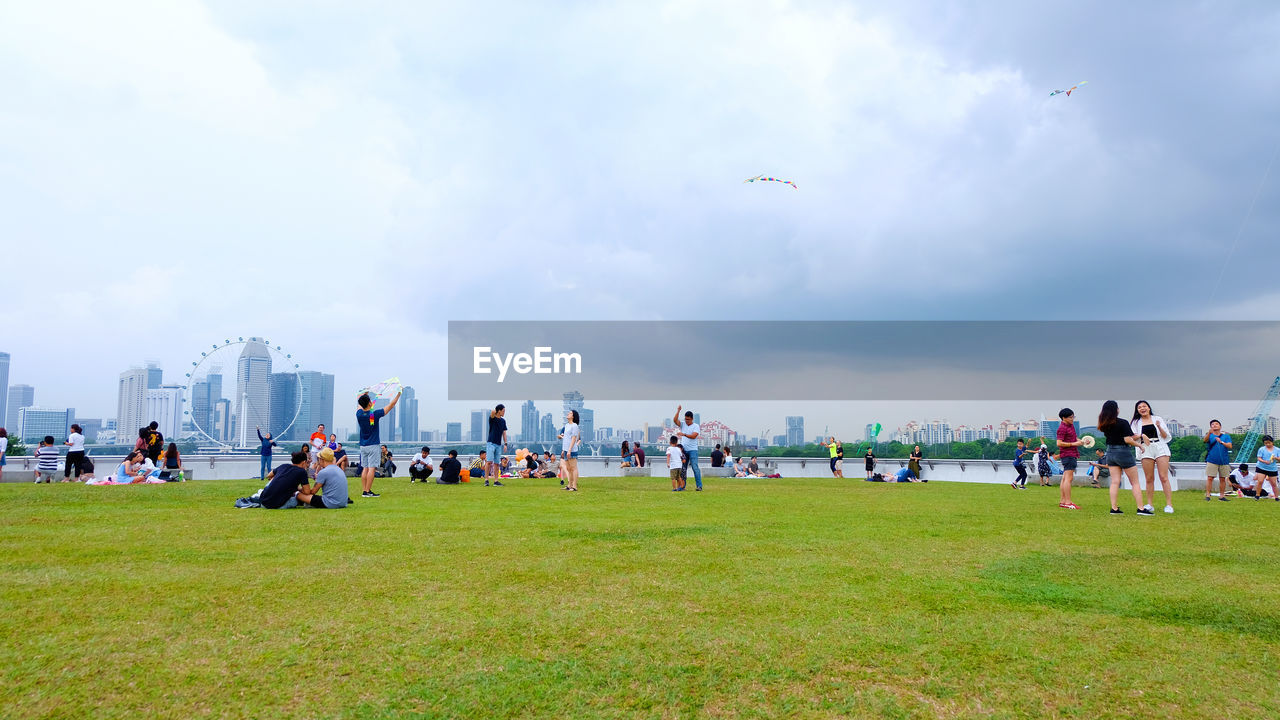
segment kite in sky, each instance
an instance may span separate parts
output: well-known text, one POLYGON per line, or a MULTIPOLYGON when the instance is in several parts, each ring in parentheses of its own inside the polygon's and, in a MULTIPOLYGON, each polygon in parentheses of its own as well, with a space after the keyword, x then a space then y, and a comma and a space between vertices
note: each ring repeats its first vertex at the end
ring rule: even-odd
POLYGON ((791 186, 795 189, 799 189, 793 181, 759 175, 742 181, 745 183, 762 182, 776 182, 786 184, 791 186))
POLYGON ((398 393, 402 390, 403 386, 398 377, 394 377, 365 388, 360 391, 360 394, 368 393, 375 402, 380 398, 394 395, 398 393))
POLYGON ((1071 92, 1088 83, 1088 81, 1082 81, 1077 84, 1069 89, 1065 90, 1055 90, 1050 93, 1050 97, 1060 94, 1064 93, 1068 96, 1070 96, 1071 92))

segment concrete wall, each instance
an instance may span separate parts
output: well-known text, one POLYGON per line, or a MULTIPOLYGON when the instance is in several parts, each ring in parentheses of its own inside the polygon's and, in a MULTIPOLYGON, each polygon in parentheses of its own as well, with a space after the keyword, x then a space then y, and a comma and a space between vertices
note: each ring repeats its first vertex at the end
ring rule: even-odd
MULTIPOLYGON (((931 481, 1009 484, 1017 476, 1009 460, 926 460, 923 466, 923 477, 931 481)), ((258 477, 260 458, 256 455, 200 455, 183 457, 183 463, 193 477, 202 480, 239 480, 258 477)), ((830 477, 829 461, 824 458, 768 458, 784 478, 830 477)), ((1171 483, 1175 489, 1204 489, 1205 465, 1201 463, 1172 463, 1171 468, 1171 483)), ((584 477, 618 477, 624 475, 618 457, 579 457, 580 475, 584 477)), ((35 461, 31 456, 9 458, 3 474, 4 482, 31 482, 35 461)), ((99 477, 109 474, 123 458, 118 455, 93 455, 99 477)), ((861 480, 864 475, 862 457, 845 460, 845 473, 848 478, 861 480)), ((906 459, 882 459, 878 460, 877 471, 888 473, 906 465, 906 459)), ((400 456, 397 460, 397 477, 408 478, 408 456, 400 456)), ((664 465, 650 465, 651 476, 664 479, 667 475, 664 465)), ((707 458, 701 458, 700 467, 706 476, 715 476, 707 458)), ((1076 485, 1089 485, 1089 480, 1082 469, 1076 476, 1076 485)), ((276 455, 273 464, 287 463, 287 456, 276 455)), ((459 456, 465 468, 474 456, 459 456)), ((1036 478, 1033 473, 1030 482, 1035 483, 1036 478)), ((433 456, 438 464, 441 457, 433 456)))

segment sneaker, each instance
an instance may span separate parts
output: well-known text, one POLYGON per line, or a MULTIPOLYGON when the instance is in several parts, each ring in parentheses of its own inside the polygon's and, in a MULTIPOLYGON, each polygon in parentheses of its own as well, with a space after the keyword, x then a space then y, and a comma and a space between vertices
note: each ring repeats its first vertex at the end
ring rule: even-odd
POLYGON ((1140 516, 1153 516, 1154 514, 1153 510, 1147 508, 1149 507, 1145 507, 1137 510, 1136 514, 1140 516))
POLYGON ((490 485, 490 481, 488 480, 486 480, 484 484, 485 487, 489 487, 490 485))
POLYGON ((562 487, 564 485, 564 481, 562 478, 559 482, 559 483, 562 487))
POLYGON ((1207 494, 1204 498, 1205 501, 1210 501, 1213 499, 1208 495, 1207 494))
POLYGON ((1154 509, 1153 505, 1149 504, 1148 504, 1143 507, 1144 510, 1148 511, 1148 513, 1154 513, 1154 509))
POLYGON ((362 492, 362 497, 367 498, 376 498, 381 496, 370 491, 368 492, 362 492))
POLYGON ((1238 492, 1235 490, 1230 490, 1225 493, 1225 495, 1231 497, 1238 496, 1238 492))
POLYGON ((1109 514, 1115 515, 1119 515, 1124 514, 1124 510, 1117 508, 1113 508, 1109 510, 1109 514))
POLYGON ((1173 514, 1174 512, 1174 508, 1170 505, 1166 505, 1164 509, 1164 513, 1169 514, 1173 514))
POLYGON ((700 492, 704 489, 700 486, 699 486, 695 488, 695 491, 700 492))
POLYGON ((1224 496, 1217 498, 1221 501, 1230 501, 1230 498, 1226 497, 1227 496, 1224 496))
POLYGON ((1069 502, 1062 505, 1062 507, 1066 509, 1076 510, 1080 509, 1073 503, 1069 502))
POLYGON ((1018 483, 1015 481, 1011 483, 1011 487, 1014 489, 1018 489, 1019 487, 1018 483))
POLYGON ((504 484, 499 481, 495 480, 493 483, 494 486, 504 486, 502 485, 504 484))

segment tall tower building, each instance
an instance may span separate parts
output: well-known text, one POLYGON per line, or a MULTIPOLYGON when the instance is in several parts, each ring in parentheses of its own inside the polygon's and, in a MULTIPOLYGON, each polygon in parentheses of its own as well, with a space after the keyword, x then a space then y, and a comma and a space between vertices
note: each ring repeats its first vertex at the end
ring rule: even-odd
POLYGON ((163 373, 162 369, 157 362, 148 361, 145 366, 147 381, 146 389, 155 389, 160 388, 163 383, 163 373))
POLYGON ((462 439, 462 422, 450 422, 446 424, 445 441, 448 442, 460 442, 462 439))
MULTIPOLYGON (((300 384, 298 374, 291 372, 271 373, 269 382, 270 410, 270 422, 262 427, 262 431, 271 433, 276 440, 297 440, 309 438, 310 428, 303 432, 303 426, 298 421, 302 420, 299 410, 300 400, 300 384), (282 434, 292 421, 287 434, 282 434)), ((256 425, 253 438, 257 437, 256 425)))
POLYGON ((176 442, 180 435, 182 421, 183 391, 180 385, 162 385, 157 388, 144 390, 144 417, 148 419, 144 424, 154 421, 158 423, 160 432, 164 435, 167 441, 176 442))
POLYGON ((529 400, 523 403, 521 407, 521 432, 520 437, 522 442, 537 442, 541 439, 539 436, 539 427, 540 415, 533 401, 529 400))
POLYGON ((801 446, 805 444, 804 423, 804 416, 786 416, 785 420, 786 424, 786 430, 785 443, 789 446, 801 446))
POLYGON ((554 418, 552 413, 547 413, 542 416, 539 429, 539 442, 550 442, 556 439, 557 432, 554 418))
POLYGON ((7 423, 8 401, 8 387, 10 360, 10 354, 6 352, 0 352, 0 409, 6 413, 6 421, 7 423))
POLYGON ((325 424, 327 432, 336 434, 334 426, 334 375, 316 371, 301 371, 297 373, 300 391, 300 406, 297 420, 294 424, 296 439, 303 440, 309 437, 319 424, 325 424))
POLYGON ((34 386, 19 384, 7 387, 6 425, 11 431, 16 430, 19 426, 18 412, 21 408, 34 406, 34 386))
POLYGON ((569 410, 578 410, 580 414, 584 406, 584 397, 582 393, 576 390, 563 393, 563 411, 566 415, 569 410))
POLYGON ((116 444, 132 445, 138 437, 138 429, 149 423, 150 419, 145 417, 145 396, 148 379, 147 370, 142 368, 132 368, 119 374, 118 391, 116 444))
POLYGON ((248 438, 245 431, 251 431, 257 426, 266 427, 270 425, 270 380, 272 361, 267 347, 260 338, 251 337, 242 350, 237 362, 237 383, 235 396, 232 400, 235 406, 236 442, 243 446, 247 444, 248 438))
POLYGON ((595 441, 594 411, 586 408, 579 410, 580 417, 579 430, 582 438, 582 442, 595 441))
POLYGON ((402 396, 397 408, 401 410, 400 414, 399 435, 400 440, 406 442, 419 442, 419 408, 416 393, 411 386, 404 386, 402 396))
POLYGON ((482 409, 471 411, 470 420, 470 431, 468 437, 468 442, 485 442, 487 426, 486 422, 487 416, 487 411, 482 409))

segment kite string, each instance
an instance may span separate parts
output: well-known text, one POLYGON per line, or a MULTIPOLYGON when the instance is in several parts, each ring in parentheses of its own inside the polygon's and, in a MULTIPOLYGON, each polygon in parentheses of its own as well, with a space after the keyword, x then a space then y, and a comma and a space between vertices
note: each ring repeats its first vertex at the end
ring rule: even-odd
POLYGON ((1238 228, 1231 246, 1221 267, 1219 276, 1209 297, 1209 304, 1215 299, 1218 289, 1233 256, 1241 236, 1250 218, 1267 180, 1277 157, 1280 153, 1280 141, 1278 141, 1269 162, 1259 183, 1245 215, 1238 228))

